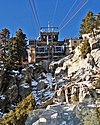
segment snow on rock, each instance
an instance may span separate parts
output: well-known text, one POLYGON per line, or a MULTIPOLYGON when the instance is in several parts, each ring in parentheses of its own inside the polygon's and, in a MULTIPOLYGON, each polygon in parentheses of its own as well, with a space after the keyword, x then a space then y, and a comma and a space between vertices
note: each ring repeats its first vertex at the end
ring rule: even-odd
POLYGON ((71 55, 69 55, 63 58, 58 61, 54 62, 54 61, 50 63, 50 66, 52 66, 56 64, 58 64, 58 66, 62 64, 64 62, 71 58, 73 55, 72 53, 71 55))
POLYGON ((62 125, 66 125, 67 124, 66 121, 64 121, 60 124, 62 125))
POLYGON ((63 105, 60 104, 56 105, 52 105, 48 108, 50 109, 42 109, 42 113, 41 110, 41 109, 37 111, 37 113, 34 112, 36 111, 31 111, 30 113, 32 114, 28 116, 30 117, 28 117, 26 122, 25 125, 32 125, 30 124, 34 125, 38 125, 43 123, 43 125, 76 125, 81 121, 76 117, 75 112, 67 110, 69 107, 67 109, 63 108, 67 105, 63 105), (43 121, 42 123, 40 120, 41 118, 43 121), (37 117, 36 117, 39 113, 40 115, 37 117), (65 115, 65 113, 67 114, 69 115, 65 115), (72 123, 74 124, 69 124, 72 123))
POLYGON ((83 34, 82 36, 83 40, 88 39, 89 39, 91 34, 90 33, 88 34, 83 34))
POLYGON ((37 86, 38 82, 36 82, 33 78, 32 80, 32 86, 37 86))
POLYGON ((96 49, 91 51, 93 52, 91 53, 95 60, 96 65, 99 67, 100 67, 100 49, 96 49))
POLYGON ((10 90, 14 88, 15 86, 16 85, 11 85, 13 86, 9 87, 10 90))
POLYGON ((0 98, 1 100, 5 100, 5 96, 3 95, 1 95, 0 98))
POLYGON ((19 73, 18 69, 16 72, 16 70, 12 70, 12 73, 15 73, 17 76, 19 73))
POLYGON ((47 120, 44 118, 40 118, 39 121, 41 123, 46 123, 47 120))
POLYGON ((51 73, 47 73, 46 76, 48 78, 46 78, 50 85, 51 83, 52 85, 52 74, 51 73))
POLYGON ((32 92, 36 100, 37 105, 43 105, 43 101, 45 104, 47 100, 52 98, 54 96, 54 92, 51 91, 52 85, 52 77, 51 73, 47 73, 47 75, 46 73, 44 79, 37 80, 39 81, 37 83, 33 78, 32 82, 32 86, 33 86, 32 92))
MULTIPOLYGON (((100 63, 100 50, 96 49, 92 50, 91 54, 87 54, 87 58, 83 59, 81 57, 80 46, 77 46, 75 50, 75 54, 70 55, 56 62, 52 62, 50 65, 51 73, 55 73, 54 74, 45 74, 47 75, 43 79, 39 79, 36 86, 33 89, 33 93, 36 99, 37 104, 42 105, 40 104, 46 105, 43 107, 41 106, 42 108, 47 107, 46 109, 42 109, 30 112, 33 114, 28 116, 28 118, 25 125, 30 125, 30 121, 32 125, 38 125, 43 123, 45 125, 71 125, 75 125, 82 124, 81 121, 81 117, 80 119, 76 116, 76 112, 78 109, 76 109, 76 105, 78 104, 78 105, 82 104, 87 105, 88 108, 94 108, 96 103, 96 99, 100 97, 99 92, 98 93, 93 85, 93 82, 100 77, 97 73, 100 73, 99 71, 100 63), (46 87, 42 86, 40 90, 36 87, 41 83, 43 86, 44 82, 47 86, 46 87), (52 105, 49 105, 49 103, 44 103, 49 99, 51 99, 52 105), (56 87, 52 91, 50 86, 53 86, 54 83, 56 87), (53 75, 53 79, 55 80, 52 80, 52 76, 53 75)), ((90 42, 94 42, 95 44, 95 39, 90 39, 90 42)), ((90 35, 86 37, 90 38, 90 35)))
POLYGON ((28 83, 23 83, 25 84, 20 85, 25 88, 29 88, 30 87, 28 83))
POLYGON ((0 112, 0 118, 4 115, 2 114, 4 113, 0 112))
POLYGON ((52 119, 57 118, 58 114, 59 113, 55 113, 52 115, 51 116, 52 119))

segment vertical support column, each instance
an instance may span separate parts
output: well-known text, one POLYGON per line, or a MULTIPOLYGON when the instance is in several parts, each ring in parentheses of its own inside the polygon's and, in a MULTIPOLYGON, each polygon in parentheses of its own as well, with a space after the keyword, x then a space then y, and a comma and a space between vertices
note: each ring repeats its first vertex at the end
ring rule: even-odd
POLYGON ((51 43, 51 61, 55 60, 54 59, 53 56, 54 52, 53 39, 53 34, 51 34, 51 40, 52 38, 51 43))
POLYGON ((47 33, 47 48, 48 56, 47 65, 48 69, 47 67, 48 70, 47 70, 49 73, 49 69, 50 59, 50 46, 49 39, 49 35, 47 33))

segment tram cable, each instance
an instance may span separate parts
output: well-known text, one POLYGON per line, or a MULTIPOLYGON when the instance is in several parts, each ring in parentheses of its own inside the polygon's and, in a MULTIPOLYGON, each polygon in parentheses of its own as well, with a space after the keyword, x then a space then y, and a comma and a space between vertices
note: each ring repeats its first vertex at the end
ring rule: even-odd
POLYGON ((78 0, 75 0, 75 1, 72 6, 69 10, 67 14, 65 16, 62 21, 59 25, 58 27, 61 27, 66 20, 66 19, 69 15, 70 14, 72 9, 73 9, 76 4, 78 0))
POLYGON ((33 3, 32 0, 29 0, 30 8, 31 6, 32 13, 35 19, 37 25, 40 31, 40 25, 37 12, 35 5, 34 1, 33 3))
POLYGON ((82 4, 84 5, 81 5, 77 11, 68 19, 70 20, 66 20, 65 24, 60 28, 59 29, 60 32, 64 27, 66 27, 68 24, 78 13, 86 4, 88 1, 89 0, 87 0, 82 4))
POLYGON ((56 3, 53 15, 52 21, 51 25, 53 26, 56 13, 58 6, 58 4, 59 0, 57 0, 56 3))

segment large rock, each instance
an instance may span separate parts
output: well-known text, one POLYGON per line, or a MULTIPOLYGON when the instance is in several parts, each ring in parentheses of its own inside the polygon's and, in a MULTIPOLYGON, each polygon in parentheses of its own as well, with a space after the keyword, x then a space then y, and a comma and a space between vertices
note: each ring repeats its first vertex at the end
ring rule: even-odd
POLYGON ((95 65, 95 62, 94 58, 91 54, 87 54, 87 62, 91 67, 92 70, 95 65))
POLYGON ((93 49, 91 53, 95 60, 97 66, 100 67, 100 49, 95 49, 94 51, 93 49))
POLYGON ((72 108, 69 108, 69 107, 65 105, 55 104, 56 105, 51 105, 47 107, 47 109, 42 110, 44 109, 42 109, 34 111, 31 111, 27 120, 25 124, 26 125, 78 125, 80 121, 76 116, 74 111, 73 113, 73 105, 72 108))
POLYGON ((0 98, 0 108, 3 113, 7 112, 6 111, 6 107, 8 103, 8 99, 7 96, 3 95, 1 95, 0 98))
POLYGON ((31 89, 28 83, 24 83, 20 85, 19 88, 19 95, 21 99, 23 99, 31 93, 31 89))
POLYGON ((44 77, 43 73, 47 73, 46 72, 42 65, 35 65, 35 70, 34 68, 33 76, 34 80, 39 81, 41 79, 43 78, 41 77, 44 77))
POLYGON ((4 94, 8 96, 9 102, 12 104, 16 102, 17 104, 18 96, 18 86, 16 85, 14 85, 10 87, 4 94))
POLYGON ((48 84, 47 86, 47 82, 46 84, 44 80, 40 80, 37 85, 37 90, 39 91, 43 89, 47 88, 48 84))
POLYGON ((6 113, 10 111, 12 109, 11 105, 19 103, 18 102, 18 89, 17 85, 12 85, 14 86, 10 86, 12 87, 8 89, 4 94, 5 95, 1 95, 0 98, 0 107, 3 113, 6 112, 6 113))

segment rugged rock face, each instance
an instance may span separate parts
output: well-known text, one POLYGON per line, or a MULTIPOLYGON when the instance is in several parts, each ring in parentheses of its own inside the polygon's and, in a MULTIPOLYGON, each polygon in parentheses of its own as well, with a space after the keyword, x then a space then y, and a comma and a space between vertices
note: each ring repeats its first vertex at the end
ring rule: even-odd
POLYGON ((83 59, 81 58, 80 47, 80 46, 75 49, 75 53, 68 56, 63 59, 62 59, 57 62, 52 62, 50 65, 51 73, 47 73, 43 68, 42 66, 35 64, 37 65, 30 65, 26 67, 20 72, 14 70, 8 73, 3 69, 2 75, 0 77, 0 102, 1 112, 6 113, 10 111, 8 110, 13 110, 17 103, 19 102, 32 92, 35 98, 37 107, 41 108, 41 109, 34 111, 31 112, 27 120, 26 125, 32 125, 30 124, 36 125, 40 124, 41 125, 52 125, 52 124, 56 125, 60 124, 61 125, 76 125, 81 124, 81 118, 76 116, 76 111, 80 111, 82 107, 82 105, 80 109, 80 105, 83 104, 87 106, 90 105, 95 107, 99 107, 100 105, 100 52, 99 48, 94 49, 90 52, 92 53, 87 54, 87 58, 83 59), (78 108, 72 108, 74 107, 72 106, 76 107, 78 108), (47 109, 42 109, 42 108, 46 108, 47 109))
MULTIPOLYGON (((98 83, 97 80, 100 79, 100 64, 99 66, 100 58, 100 51, 99 46, 95 46, 98 48, 92 50, 91 53, 87 54, 87 58, 83 59, 81 57, 80 46, 75 49, 75 54, 72 56, 67 57, 65 61, 65 59, 63 59, 63 64, 61 60, 57 62, 56 61, 56 66, 57 64, 61 66, 58 66, 55 70, 54 73, 54 79, 55 79, 53 84, 55 87, 54 86, 55 91, 55 95, 54 102, 61 102, 61 103, 65 102, 68 104, 73 104, 82 103, 84 102, 88 104, 95 104, 98 102, 100 95, 97 89, 97 86, 99 86, 100 80, 98 83), (66 72, 66 68, 64 67, 67 67, 67 74, 66 72), (61 65, 60 64, 61 62, 61 65), (62 72, 63 71, 65 72, 62 72)), ((55 63, 53 63, 50 65, 52 68, 52 70, 55 63)))
POLYGON ((1 119, 0 120, 0 125, 25 125, 25 122, 29 113, 29 111, 34 109, 36 105, 34 97, 32 93, 29 95, 19 103, 17 105, 15 109, 13 110, 15 111, 12 110, 6 115, 1 119))
POLYGON ((35 111, 31 111, 29 116, 27 120, 25 125, 78 125, 80 121, 78 117, 76 116, 75 112, 72 111, 74 107, 71 108, 65 105, 55 104, 57 105, 49 105, 46 109, 42 109, 35 111), (69 109, 69 110, 66 109, 70 108, 69 109))
POLYGON ((48 77, 42 72, 46 72, 45 71, 42 67, 43 66, 37 65, 38 66, 30 65, 26 67, 21 71, 21 72, 13 70, 9 71, 7 71, 2 68, 0 72, 1 72, 0 77, 0 112, 4 113, 8 113, 10 110, 14 110, 15 107, 17 103, 24 99, 27 96, 32 92, 33 92, 35 88, 35 84, 36 86, 37 90, 35 91, 40 91, 46 88, 47 88, 48 84, 48 80, 47 83, 45 79, 48 77), (37 82, 36 82, 35 80, 37 80, 37 82), (40 80, 41 79, 43 80, 40 80), (37 83, 37 85, 36 84, 37 83))
POLYGON ((98 96, 99 98, 100 96, 98 92, 97 94, 97 88, 96 87, 98 86, 100 85, 99 82, 97 85, 97 79, 100 79, 100 73, 99 69, 93 70, 81 69, 83 70, 79 70, 71 75, 71 79, 69 81, 65 79, 64 81, 63 79, 63 83, 61 87, 61 85, 59 85, 59 81, 56 82, 57 86, 55 91, 56 97, 55 97, 56 99, 55 100, 59 102, 63 102, 65 101, 66 103, 85 102, 85 101, 90 104, 92 104, 96 102, 98 96), (96 86, 95 88, 95 84, 96 86))
POLYGON ((73 105, 72 107, 72 105, 68 106, 70 105, 66 105, 62 104, 64 105, 58 104, 46 106, 48 107, 45 109, 40 109, 33 111, 30 112, 29 117, 28 117, 26 122, 25 125, 84 125, 82 124, 87 125, 99 125, 98 113, 95 107, 90 106, 83 103, 84 104, 78 104, 77 106, 73 105))
MULTIPOLYGON (((99 66, 100 58, 100 51, 98 47, 89 54, 87 54, 87 58, 83 59, 81 58, 80 53, 80 47, 76 47, 75 54, 71 56, 71 55, 57 62, 53 62, 50 66, 51 69, 53 74, 52 83, 51 89, 54 94, 52 98, 52 100, 48 101, 50 103, 45 103, 45 108, 47 109, 40 109, 35 111, 31 111, 28 118, 26 122, 26 125, 39 125, 37 124, 44 125, 52 125, 52 124, 56 125, 60 124, 61 125, 75 125, 90 124, 88 123, 95 124, 99 125, 100 123, 98 116, 97 107, 100 107, 100 64, 99 66), (91 117, 91 121, 87 121, 88 117, 87 114, 91 117), (93 117, 92 118, 91 113, 94 113, 93 117)), ((39 90, 43 90, 43 89, 44 84, 43 86, 39 90)), ((43 93, 45 92, 44 90, 43 93)))

